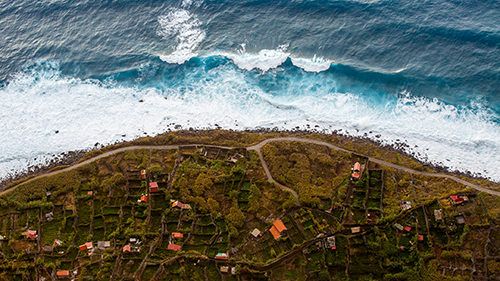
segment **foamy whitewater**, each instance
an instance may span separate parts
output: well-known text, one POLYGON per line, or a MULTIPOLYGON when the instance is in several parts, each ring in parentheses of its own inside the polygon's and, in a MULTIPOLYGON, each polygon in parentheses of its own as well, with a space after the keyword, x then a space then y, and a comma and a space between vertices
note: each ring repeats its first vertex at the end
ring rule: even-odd
POLYGON ((147 135, 156 135, 169 130, 219 128, 239 130, 264 128, 290 130, 297 129, 367 137, 385 144, 406 143, 406 150, 421 160, 500 181, 500 130, 498 112, 498 64, 500 33, 494 20, 496 9, 463 3, 440 5, 406 0, 396 5, 390 1, 259 1, 209 2, 186 0, 166 3, 117 2, 95 3, 58 2, 49 4, 15 1, 0 5, 0 35, 0 74, 0 180, 24 171, 31 166, 45 163, 67 151, 82 150, 147 135))

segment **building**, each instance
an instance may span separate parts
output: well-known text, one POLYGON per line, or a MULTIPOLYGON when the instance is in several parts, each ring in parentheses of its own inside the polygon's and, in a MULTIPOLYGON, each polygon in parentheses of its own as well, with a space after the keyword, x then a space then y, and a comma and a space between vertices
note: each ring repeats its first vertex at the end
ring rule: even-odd
POLYGON ((32 240, 36 240, 38 237, 37 231, 35 230, 29 230, 29 229, 22 234, 24 235, 26 239, 32 240))
POLYGON ((87 195, 89 196, 93 196, 93 191, 87 191, 87 195))
POLYGON ((438 209, 434 210, 434 216, 436 221, 442 221, 443 219, 443 210, 441 209, 438 209))
POLYGON ((49 222, 53 220, 53 212, 48 212, 50 213, 46 213, 45 216, 46 221, 49 222))
POLYGON ((182 239, 184 237, 183 234, 184 233, 176 232, 172 232, 171 234, 172 238, 177 239, 182 239))
POLYGON ((416 240, 420 241, 424 241, 424 235, 420 234, 418 234, 418 239, 416 240))
POLYGON ((93 249, 93 242, 87 242, 79 246, 79 249, 80 251, 91 250, 93 249))
POLYGON ((335 236, 329 236, 331 237, 327 237, 326 240, 325 246, 329 248, 331 250, 336 250, 336 240, 335 236))
POLYGON ((405 226, 404 229, 404 231, 409 232, 411 232, 412 228, 411 226, 405 226))
POLYGON ((230 267, 228 266, 221 266, 220 268, 220 272, 223 273, 229 273, 230 269, 230 267))
POLYGON ((229 257, 230 256, 226 253, 217 253, 215 257, 216 260, 227 260, 229 257))
POLYGON ((183 248, 181 247, 183 246, 175 244, 171 243, 169 243, 167 247, 167 250, 174 251, 179 251, 183 248))
POLYGON ((351 176, 352 180, 358 180, 360 179, 362 174, 362 169, 363 171, 361 164, 358 162, 356 162, 353 167, 351 176))
POLYGON ((131 245, 129 244, 126 245, 122 247, 122 252, 125 253, 130 253, 131 251, 131 245))
POLYGON ((269 230, 270 234, 271 233, 275 240, 277 240, 282 236, 282 232, 283 232, 288 229, 286 227, 284 224, 281 219, 276 219, 273 223, 273 224, 269 230))
POLYGON ((251 233, 251 235, 255 237, 256 238, 257 238, 261 235, 261 231, 259 229, 255 228, 251 233))
POLYGON ((455 217, 457 224, 465 224, 465 217, 463 215, 459 215, 455 217))
POLYGON ((145 180, 147 176, 146 169, 145 171, 144 169, 140 171, 140 178, 141 180, 145 180))
POLYGON ((147 203, 149 199, 149 196, 147 194, 143 194, 143 196, 142 194, 138 200, 138 203, 147 203))
POLYGON ((70 276, 70 271, 68 270, 57 270, 56 275, 57 278, 69 278, 70 276))
POLYGON ((174 208, 187 209, 185 210, 191 209, 191 206, 189 204, 185 204, 177 200, 171 200, 171 207, 174 208))
POLYGON ((404 229, 404 228, 401 224, 397 223, 396 222, 393 226, 399 231, 403 231, 404 229))
POLYGON ((466 195, 458 195, 454 194, 456 195, 450 195, 449 199, 453 206, 454 205, 459 205, 464 203, 470 200, 469 199, 466 195))
POLYGON ((360 233, 361 231, 361 227, 359 226, 355 227, 352 227, 351 229, 351 233, 353 234, 360 233))
POLYGON ((158 192, 158 183, 156 182, 150 182, 149 185, 149 189, 150 193, 154 193, 158 192))
POLYGON ((401 201, 400 206, 403 211, 406 210, 408 210, 412 208, 412 204, 411 201, 401 201))
POLYGON ((98 241, 97 244, 98 249, 102 250, 106 250, 105 249, 110 247, 111 246, 111 242, 109 241, 98 241))
POLYGON ((63 242, 61 240, 57 239, 55 239, 53 245, 55 247, 61 246, 63 242))

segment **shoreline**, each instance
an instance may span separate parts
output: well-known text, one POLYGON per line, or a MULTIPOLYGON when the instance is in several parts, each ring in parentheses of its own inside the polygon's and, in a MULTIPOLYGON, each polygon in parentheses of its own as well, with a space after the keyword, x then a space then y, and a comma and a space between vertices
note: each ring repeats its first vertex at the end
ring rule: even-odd
MULTIPOLYGON (((413 162, 417 163, 424 169, 438 173, 444 173, 477 181, 498 184, 498 183, 482 176, 467 172, 454 171, 445 166, 441 166, 433 163, 427 163, 417 158, 414 153, 408 153, 403 149, 409 145, 403 142, 391 144, 382 144, 374 140, 367 137, 358 137, 346 135, 337 132, 329 133, 323 133, 319 131, 293 130, 264 129, 246 130, 239 131, 224 129, 202 129, 198 130, 188 130, 168 131, 155 136, 148 136, 138 137, 129 141, 119 141, 106 145, 100 145, 100 147, 64 152, 53 159, 46 163, 28 167, 27 171, 20 172, 10 177, 4 179, 0 179, 0 191, 4 191, 31 178, 50 172, 65 168, 79 163, 102 153, 119 148, 135 145, 155 145, 176 144, 180 145, 188 143, 185 139, 200 137, 209 138, 199 143, 204 144, 225 144, 235 141, 230 139, 220 140, 218 135, 223 134, 228 134, 232 137, 240 138, 248 134, 252 135, 257 139, 262 140, 278 136, 303 137, 324 140, 329 140, 336 139, 340 140, 345 144, 355 144, 354 147, 365 144, 375 147, 390 154, 399 155, 413 162)), ((245 145, 253 145, 256 141, 245 143, 245 145)), ((240 145, 243 140, 239 140, 240 145)))

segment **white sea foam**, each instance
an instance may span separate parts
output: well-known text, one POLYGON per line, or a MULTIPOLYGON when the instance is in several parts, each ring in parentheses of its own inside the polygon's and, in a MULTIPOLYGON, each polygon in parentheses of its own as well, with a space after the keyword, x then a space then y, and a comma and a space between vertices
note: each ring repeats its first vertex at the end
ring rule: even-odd
POLYGON ((320 57, 318 57, 314 54, 313 58, 307 58, 291 56, 291 60, 294 65, 301 68, 306 71, 311 72, 320 72, 328 70, 333 62, 333 61, 320 57))
POLYGON ((91 148, 96 143, 106 144, 119 140, 129 140, 147 133, 153 135, 174 128, 174 123, 186 128, 212 128, 216 126, 233 129, 272 128, 292 129, 297 126, 303 129, 318 127, 326 132, 341 129, 351 135, 361 136, 366 133, 373 138, 380 134, 379 140, 385 143, 406 140, 410 145, 409 152, 419 152, 423 160, 442 163, 454 169, 480 173, 500 182, 499 158, 500 138, 499 126, 488 120, 488 113, 480 109, 473 110, 461 110, 438 101, 403 95, 395 103, 382 107, 371 105, 362 97, 349 93, 305 92, 300 95, 272 95, 246 80, 244 72, 230 67, 217 68, 217 75, 206 79, 198 77, 189 82, 189 90, 169 89, 162 92, 152 88, 144 89, 103 84, 94 81, 64 78, 57 75, 21 74, 0 90, 0 122, 3 126, 0 135, 0 178, 27 168, 31 164, 41 163, 64 151, 91 148))
MULTIPOLYGON (((175 38, 176 45, 173 51, 169 54, 160 55, 160 58, 168 63, 181 64, 193 57, 197 55, 196 49, 203 41, 205 37, 205 31, 201 28, 202 22, 193 14, 185 9, 181 9, 173 8, 165 15, 158 17, 159 27, 157 31, 158 35, 167 38, 175 38)), ((182 3, 183 8, 192 4, 192 1, 187 1, 187 0, 182 3)))

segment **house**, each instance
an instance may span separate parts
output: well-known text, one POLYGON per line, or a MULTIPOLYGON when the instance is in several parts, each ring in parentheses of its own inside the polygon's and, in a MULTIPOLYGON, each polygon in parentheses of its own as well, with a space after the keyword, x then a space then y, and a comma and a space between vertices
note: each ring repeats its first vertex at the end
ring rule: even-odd
POLYGON ((130 253, 132 249, 131 250, 131 245, 129 244, 126 245, 122 247, 122 252, 125 253, 130 253))
POLYGON ((171 200, 171 207, 174 208, 187 209, 185 210, 190 209, 191 209, 191 206, 189 204, 185 204, 177 200, 171 200))
POLYGON ((418 234, 418 236, 417 240, 420 241, 424 241, 424 235, 420 234, 418 234))
POLYGON ((70 271, 68 270, 57 270, 56 275, 56 277, 61 278, 69 278, 70 276, 70 271))
POLYGON ((409 232, 411 232, 412 228, 411 226, 405 226, 404 229, 404 231, 409 232))
POLYGON ((149 185, 149 189, 150 193, 154 193, 158 192, 158 183, 156 182, 150 182, 149 185))
POLYGON ((93 249, 93 242, 87 242, 79 246, 79 249, 80 251, 91 250, 93 249))
POLYGON ((336 250, 336 240, 335 236, 329 236, 331 237, 327 237, 326 241, 325 246, 332 250, 336 250))
POLYGON ((459 205, 464 203, 470 200, 469 199, 466 195, 459 195, 453 194, 455 195, 450 195, 450 197, 449 198, 453 206, 454 205, 459 205))
POLYGON ((93 196, 93 191, 87 191, 87 195, 89 196, 93 196))
POLYGON ((354 234, 361 232, 361 227, 359 226, 357 227, 352 227, 351 229, 351 233, 354 234))
POLYGON ((175 244, 171 243, 169 243, 167 247, 167 250, 175 251, 179 251, 183 248, 181 247, 183 246, 175 244))
POLYGON ((183 233, 177 232, 172 232, 171 234, 172 238, 177 239, 182 239, 183 237, 183 233))
POLYGON ((147 203, 149 199, 149 196, 146 194, 142 194, 140 198, 138 199, 138 203, 147 203))
POLYGON ((403 211, 408 210, 412 208, 412 204, 411 201, 401 201, 400 204, 400 206, 403 211))
POLYGON ((393 226, 399 231, 403 231, 404 229, 404 228, 401 224, 397 223, 396 222, 393 226))
POLYGON ((443 210, 441 209, 438 209, 434 210, 434 216, 436 221, 442 221, 443 219, 443 210))
POLYGON ((111 246, 111 242, 109 241, 98 241, 97 244, 98 249, 103 250, 110 247, 111 246))
POLYGON ((62 241, 58 239, 55 239, 53 245, 55 247, 61 246, 62 245, 62 241))
POLYGON ((230 269, 230 267, 228 266, 221 266, 220 268, 220 272, 223 273, 229 273, 230 269))
POLYGON ((362 169, 363 171, 361 164, 358 162, 356 162, 353 167, 351 176, 352 180, 358 180, 360 179, 362 174, 362 169))
POLYGON ((38 237, 37 231, 35 230, 28 230, 23 233, 23 235, 24 235, 26 239, 33 240, 37 239, 38 237))
POLYGON ((147 176, 146 170, 144 169, 140 171, 140 178, 141 180, 145 180, 147 176))
POLYGON ((226 253, 217 253, 215 257, 216 260, 227 260, 229 257, 230 256, 226 253))
POLYGON ((50 191, 46 191, 46 193, 45 193, 47 198, 50 198, 52 194, 50 191))
POLYGON ((284 224, 281 219, 276 219, 273 223, 273 224, 269 230, 270 234, 271 233, 275 240, 278 240, 281 236, 283 231, 287 230, 286 226, 284 224))
POLYGON ((251 235, 255 237, 256 238, 260 236, 261 235, 261 231, 259 229, 255 228, 251 233, 251 235))
POLYGON ((465 217, 463 215, 459 215, 455 217, 457 224, 464 224, 465 222, 465 217))

